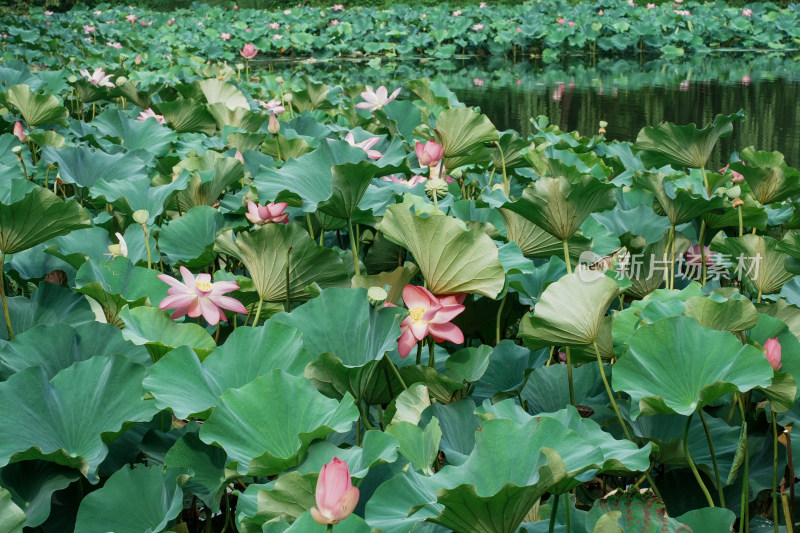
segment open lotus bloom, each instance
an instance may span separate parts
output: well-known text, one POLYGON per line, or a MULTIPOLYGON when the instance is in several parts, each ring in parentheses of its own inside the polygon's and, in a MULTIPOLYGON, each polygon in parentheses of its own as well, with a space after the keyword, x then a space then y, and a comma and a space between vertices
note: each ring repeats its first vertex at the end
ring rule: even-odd
POLYGON ((350 131, 345 137, 345 139, 351 146, 363 149, 367 154, 368 158, 376 160, 381 158, 383 154, 377 150, 373 150, 372 147, 380 141, 380 137, 372 137, 359 143, 355 142, 353 134, 350 131))
POLYGON ((318 478, 315 494, 316 506, 310 509, 313 519, 320 525, 330 525, 335 524, 347 518, 353 512, 358 502, 360 490, 352 485, 349 469, 346 463, 334 457, 330 462, 323 466, 318 478))
POLYGON ((370 111, 374 111, 394 100, 400 92, 402 88, 398 88, 389 96, 386 86, 381 86, 375 91, 371 86, 367 85, 365 91, 359 94, 366 101, 358 103, 355 107, 361 109, 367 109, 370 111))
POLYGON ((421 142, 416 142, 415 151, 420 165, 428 167, 432 166, 436 166, 443 156, 444 147, 434 141, 430 140, 423 145, 421 142))
POLYGON ((116 85, 109 80, 114 76, 112 75, 106 75, 102 68, 99 67, 94 70, 94 72, 90 75, 87 69, 83 69, 79 70, 79 73, 90 81, 93 85, 114 88, 116 85))
POLYGON ((240 52, 243 58, 249 60, 253 58, 257 55, 258 51, 252 43, 246 43, 240 52))
POLYGON ((228 321, 222 309, 246 314, 247 310, 238 300, 223 295, 239 288, 238 283, 231 281, 219 281, 212 284, 210 275, 205 273, 198 274, 196 278, 187 268, 181 266, 180 271, 183 279, 183 283, 166 274, 159 274, 158 278, 170 285, 168 296, 161 301, 159 307, 161 309, 177 309, 171 316, 176 319, 187 314, 193 318, 203 316, 209 324, 216 325, 220 321, 228 321))
POLYGON ((154 118, 158 123, 164 125, 166 121, 163 115, 157 114, 150 108, 149 108, 139 113, 139 115, 137 118, 138 121, 144 121, 150 118, 154 118))
POLYGON ((777 338, 770 338, 765 342, 764 347, 766 351, 766 357, 774 371, 779 371, 782 365, 781 358, 781 345, 777 338))
POLYGON ((271 202, 269 204, 262 206, 251 201, 248 204, 248 212, 245 217, 252 223, 262 225, 269 223, 279 223, 288 224, 289 213, 284 212, 288 204, 284 202, 277 203, 271 202))
POLYGON ((401 334, 398 340, 398 353, 405 358, 410 352, 413 346, 430 334, 436 342, 449 341, 459 344, 464 343, 464 337, 462 331, 450 321, 466 309, 462 304, 465 295, 454 295, 438 298, 429 291, 423 287, 414 286, 409 284, 403 290, 403 299, 409 310, 409 315, 401 324, 401 334))

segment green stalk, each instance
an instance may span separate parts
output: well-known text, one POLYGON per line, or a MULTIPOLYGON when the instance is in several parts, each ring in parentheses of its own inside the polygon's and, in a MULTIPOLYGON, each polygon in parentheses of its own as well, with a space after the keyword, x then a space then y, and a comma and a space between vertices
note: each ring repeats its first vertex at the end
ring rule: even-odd
MULTIPOLYGON (((570 405, 575 405, 574 392, 573 374, 571 360, 571 349, 568 345, 565 349, 568 380, 570 403, 570 405)), ((599 359, 599 353, 598 356, 599 359)))
POLYGON ((391 369, 395 376, 398 380, 403 390, 407 390, 407 386, 400 375, 398 370, 394 364, 388 356, 388 354, 384 354, 384 360, 387 365, 391 369))
POLYGON ((312 240, 315 240, 314 230, 312 225, 310 213, 307 212, 306 215, 307 222, 309 233, 310 236, 312 240))
POLYGON ((669 277, 667 286, 670 290, 674 289, 674 272, 675 238, 675 227, 673 223, 670 229, 670 235, 667 249, 669 252, 669 277))
POLYGON ((286 300, 285 304, 287 314, 290 310, 290 254, 294 246, 290 246, 287 251, 286 279, 286 300))
POLYGON ((432 336, 428 336, 429 356, 429 361, 428 366, 435 369, 435 342, 432 336))
POLYGON ((743 481, 741 501, 739 533, 749 531, 749 525, 748 521, 749 513, 749 448, 747 436, 747 431, 746 412, 744 406, 743 395, 740 393, 735 393, 735 401, 737 401, 742 419, 743 429, 745 439, 744 446, 744 464, 743 481))
POLYGON ((563 244, 565 262, 568 274, 572 273, 571 261, 570 261, 568 241, 564 239, 563 244))
POLYGON ((737 208, 738 210, 739 230, 739 237, 743 237, 743 217, 742 206, 741 206, 737 208))
POLYGON ((358 251, 354 233, 351 219, 349 217, 347 220, 349 236, 352 250, 355 270, 355 275, 360 275, 360 269, 358 257, 358 251))
POLYGON ((694 413, 688 417, 684 432, 683 447, 684 453, 690 468, 702 491, 707 500, 709 507, 715 507, 715 504, 698 471, 690 455, 688 444, 688 437, 691 419, 694 413))
POLYGON ((252 326, 252 327, 256 327, 257 326, 261 311, 261 305, 262 301, 260 299, 256 302, 257 308, 257 309, 252 326))
POLYGON ((718 492, 721 507, 725 507, 725 502, 720 473, 715 453, 715 449, 709 427, 703 413, 702 408, 698 411, 704 428, 712 460, 718 492))
POLYGON ((365 404, 362 400, 358 402, 358 407, 365 430, 374 430, 374 426, 370 423, 368 418, 368 414, 365 408, 365 404))
POLYGON ((791 510, 786 494, 782 492, 781 496, 785 522, 786 527, 788 533, 793 533, 793 525, 791 519, 791 510))
POLYGON ((146 223, 143 223, 142 225, 144 233, 145 244, 146 248, 147 260, 147 268, 151 270, 151 252, 149 244, 149 238, 146 223))
POLYGON ((496 322, 496 345, 501 342, 501 317, 502 313, 508 294, 507 290, 502 299, 499 309, 497 313, 496 322))
POLYGON ((500 153, 503 177, 503 186, 506 196, 508 196, 510 190, 505 161, 504 154, 498 142, 494 142, 496 147, 500 153))
POLYGON ((706 228, 706 224, 704 219, 701 223, 701 227, 698 241, 699 243, 701 254, 701 285, 704 285, 706 281, 706 275, 707 271, 705 250, 704 243, 705 234, 706 228))
POLYGON ((559 494, 555 493, 557 494, 553 494, 553 504, 551 508, 551 513, 549 525, 549 530, 548 528, 549 533, 554 533, 556 514, 557 516, 557 509, 559 497, 559 494))
POLYGON ((600 374, 613 408, 621 425, 627 439, 633 442, 632 438, 622 417, 606 377, 603 366, 599 350, 595 340, 593 341, 593 345, 600 372, 600 374))
POLYGON ((327 533, 332 533, 333 529, 333 524, 328 524, 327 527, 327 533))
POLYGON ((12 328, 9 311, 5 293, 4 280, 4 265, 6 253, 7 252, 3 251, 0 255, 0 298, 2 298, 2 303, 5 321, 8 333, 9 341, 14 339, 13 329, 12 328))
POLYGON ((567 498, 565 499, 566 515, 566 533, 571 533, 571 503, 569 493, 567 493, 567 498))
POLYGON ((774 410, 771 410, 771 421, 773 436, 773 460, 772 483, 772 496, 773 520, 775 533, 778 533, 779 529, 779 519, 778 500, 777 489, 778 467, 778 441, 776 417, 774 410))

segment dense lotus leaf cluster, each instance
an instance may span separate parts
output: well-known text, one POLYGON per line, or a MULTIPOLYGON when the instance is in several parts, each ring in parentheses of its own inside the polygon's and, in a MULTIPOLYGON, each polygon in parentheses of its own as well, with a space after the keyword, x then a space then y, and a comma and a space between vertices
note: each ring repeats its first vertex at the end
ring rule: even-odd
MULTIPOLYGON (((0 509, 4 527, 83 532, 319 530, 310 512, 320 471, 335 458, 345 462, 360 499, 336 530, 431 531, 658 530, 730 531, 731 525, 790 520, 799 439, 789 428, 798 422, 797 381, 800 377, 800 250, 798 246, 800 173, 779 154, 742 146, 723 171, 709 165, 715 144, 746 119, 741 112, 718 116, 706 126, 658 124, 643 128, 633 143, 564 131, 534 116, 532 135, 500 130, 483 114, 462 104, 444 84, 421 79, 388 86, 341 85, 302 78, 284 79, 187 58, 172 67, 123 58, 118 69, 99 56, 58 70, 4 63, 0 144, 0 255, 3 316, 0 327, 0 509)), ((31 24, 49 17, 96 16, 76 11, 67 15, 30 15, 31 24)), ((150 25, 118 33, 145 39, 150 25)), ((181 41, 159 26, 163 44, 181 41)), ((29 52, 44 62, 46 47, 29 52)))

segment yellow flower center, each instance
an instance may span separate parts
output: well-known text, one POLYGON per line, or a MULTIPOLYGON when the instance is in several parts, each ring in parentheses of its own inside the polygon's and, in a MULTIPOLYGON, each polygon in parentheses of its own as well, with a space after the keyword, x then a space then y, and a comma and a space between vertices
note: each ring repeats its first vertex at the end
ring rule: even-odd
POLYGON ((409 309, 409 315, 413 321, 417 322, 421 320, 426 310, 424 307, 416 307, 409 309))
POLYGON ((197 280, 196 283, 197 288, 204 292, 208 292, 212 290, 213 286, 214 285, 210 282, 206 281, 201 281, 197 280))

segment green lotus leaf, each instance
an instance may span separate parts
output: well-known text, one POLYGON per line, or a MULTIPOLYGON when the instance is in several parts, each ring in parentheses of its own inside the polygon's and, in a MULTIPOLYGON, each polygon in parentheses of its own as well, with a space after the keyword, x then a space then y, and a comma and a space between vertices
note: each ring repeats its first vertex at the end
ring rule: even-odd
POLYGON ((416 425, 409 422, 401 421, 393 422, 386 427, 386 433, 394 437, 399 444, 399 451, 412 465, 426 475, 430 476, 434 474, 433 464, 439 453, 439 445, 442 435, 437 418, 433 417, 427 424, 424 430, 416 425))
POLYGON ((734 209, 731 200, 727 198, 724 199, 723 212, 712 211, 708 211, 703 214, 703 219, 709 228, 714 229, 719 229, 729 227, 738 227, 739 221, 739 210, 741 210, 742 216, 742 222, 744 227, 752 227, 764 230, 768 225, 769 221, 769 217, 766 211, 751 194, 744 194, 741 198, 743 205, 734 209))
POLYGON ((387 239, 404 247, 410 251, 418 265, 427 283, 428 290, 438 295, 472 292, 494 298, 504 289, 505 273, 498 259, 497 247, 485 233, 464 230, 454 218, 443 216, 432 216, 425 218, 412 214, 405 203, 388 207, 382 222, 380 230, 387 239))
POLYGON ((42 154, 42 159, 49 163, 58 165, 58 173, 63 182, 76 184, 81 187, 91 188, 101 183, 108 182, 114 182, 147 178, 149 170, 139 154, 133 153, 108 154, 100 150, 96 150, 86 146, 67 147, 59 150, 52 147, 44 147, 42 154))
POLYGON ((155 398, 156 405, 162 408, 171 408, 177 417, 184 419, 212 408, 218 404, 220 396, 228 389, 239 388, 274 369, 281 369, 292 375, 301 376, 306 365, 312 358, 303 345, 302 334, 292 327, 269 320, 262 328, 239 327, 231 334, 223 345, 216 349, 201 362, 195 353, 186 346, 171 351, 153 366, 142 384, 155 398))
POLYGON ((13 254, 33 247, 52 238, 67 234, 73 230, 91 226, 91 220, 87 212, 74 200, 66 202, 47 189, 36 187, 20 198, 8 203, 0 203, 0 249, 3 254, 13 254))
POLYGON ((110 99, 109 95, 111 91, 107 88, 103 86, 96 85, 85 78, 79 78, 73 85, 80 100, 84 103, 94 103, 104 99, 110 99))
POLYGON ((634 487, 624 491, 614 491, 603 498, 596 500, 585 519, 585 526, 587 531, 597 531, 596 525, 603 516, 610 512, 616 511, 622 513, 620 520, 623 524, 623 531, 635 531, 645 533, 663 532, 668 533, 692 533, 691 528, 668 516, 663 503, 650 491, 642 493, 638 488, 634 487))
POLYGON ((213 136, 217 128, 217 124, 214 118, 207 110, 206 106, 191 99, 180 99, 174 101, 157 104, 156 109, 158 113, 163 114, 169 126, 179 133, 193 132, 202 133, 209 136, 213 136))
POLYGON ((792 231, 786 233, 776 247, 777 251, 782 252, 788 256, 785 262, 785 267, 788 272, 795 274, 800 274, 800 234, 796 231, 792 231))
POLYGON ((478 347, 469 347, 458 351, 450 355, 445 363, 448 377, 453 379, 471 383, 478 381, 488 368, 492 347, 485 345, 478 347))
MULTIPOLYGON (((163 213, 168 202, 174 194, 187 188, 189 184, 189 176, 185 174, 177 177, 174 181, 154 186, 147 177, 134 178, 110 182, 100 181, 93 186, 90 191, 92 197, 97 199, 102 198, 124 213, 130 215, 139 210, 145 210, 149 213, 148 224, 152 224, 158 216, 163 213)), ((142 249, 144 244, 144 239, 142 238, 142 249)))
POLYGON ((217 346, 208 332, 196 323, 178 323, 171 319, 168 313, 154 307, 145 306, 133 308, 127 307, 120 311, 119 316, 124 322, 123 337, 137 345, 144 345, 155 362, 168 352, 180 346, 190 346, 202 360, 217 346))
POLYGON ((244 94, 239 88, 232 84, 215 78, 211 78, 196 82, 205 97, 208 104, 212 105, 217 103, 221 103, 232 110, 238 108, 250 109, 250 105, 244 94))
POLYGON ((242 474, 262 476, 274 475, 298 465, 302 460, 310 443, 331 433, 347 431, 358 417, 358 411, 351 398, 347 394, 341 403, 323 396, 305 378, 292 376, 280 370, 274 370, 237 389, 230 389, 223 393, 215 410, 201 428, 200 438, 208 444, 217 443, 227 452, 230 465, 242 474))
POLYGON ((361 447, 354 446, 344 449, 339 447, 328 441, 319 441, 314 443, 309 447, 305 460, 297 467, 297 471, 302 474, 320 471, 322 467, 335 457, 347 463, 352 477, 358 479, 362 479, 366 477, 373 466, 384 463, 393 463, 397 458, 397 440, 383 431, 369 430, 365 432, 361 447))
POLYGON ((3 533, 22 533, 26 520, 26 514, 12 501, 11 494, 4 488, 0 487, 0 530, 3 533))
POLYGON ((160 251, 166 256, 165 262, 177 266, 183 265, 191 269, 199 268, 212 263, 215 257, 213 247, 218 231, 227 225, 225 217, 217 210, 207 205, 199 205, 192 208, 182 216, 171 221, 160 230, 158 243, 160 251))
POLYGON ((774 372, 761 351, 750 345, 743 346, 732 334, 703 327, 690 317, 672 317, 641 327, 628 339, 629 349, 615 364, 612 380, 614 390, 627 392, 631 397, 631 415, 634 420, 640 416, 658 413, 677 413, 688 416, 726 393, 736 391, 745 392, 755 387, 769 387, 774 372))
POLYGON ((659 289, 646 296, 641 300, 632 301, 628 308, 624 309, 615 315, 612 330, 613 341, 615 346, 626 344, 630 336, 641 326, 653 323, 663 318, 681 316, 686 308, 686 301, 694 297, 702 297, 703 293, 699 283, 692 283, 680 291, 665 289, 659 289))
POLYGON ((421 420, 422 424, 427 424, 433 417, 437 418, 442 431, 442 435, 439 447, 446 457, 448 464, 457 466, 463 464, 475 446, 475 433, 481 421, 475 414, 475 403, 470 397, 450 404, 443 404, 436 402, 426 409, 421 420))
POLYGON ((571 180, 566 177, 541 177, 523 191, 522 197, 515 201, 504 203, 503 207, 517 213, 549 233, 561 241, 569 241, 591 213, 613 208, 616 203, 615 186, 603 182, 590 175, 584 175, 575 180, 571 180))
POLYGON ((740 331, 749 330, 758 323, 758 313, 751 300, 744 298, 736 290, 712 293, 709 297, 700 296, 691 298, 686 302, 685 316, 693 318, 704 327, 724 331, 740 331))
POLYGON ((420 421, 424 410, 431 405, 431 401, 428 389, 423 383, 414 383, 400 393, 385 410, 384 417, 385 424, 402 421, 417 425, 420 421))
POLYGON ((129 151, 143 150, 158 158, 166 155, 172 143, 176 141, 178 137, 176 133, 161 125, 155 120, 148 120, 142 121, 131 118, 121 111, 114 109, 108 109, 93 120, 91 124, 106 136, 120 139, 120 145, 129 151))
POLYGON ((487 143, 500 140, 500 136, 495 127, 487 117, 478 113, 469 107, 456 107, 442 111, 437 117, 434 132, 438 141, 444 147, 444 164, 447 169, 452 169, 471 164, 488 164, 491 160, 491 153, 483 145, 487 143))
POLYGON ((220 501, 226 487, 226 481, 225 466, 227 457, 224 451, 217 447, 208 445, 202 442, 196 433, 190 432, 179 438, 169 450, 164 458, 165 464, 170 468, 185 468, 189 473, 179 475, 176 482, 184 491, 195 495, 214 512, 220 512, 220 501))
POLYGON ((635 186, 653 193, 658 208, 657 213, 663 212, 674 226, 688 222, 701 215, 713 209, 721 209, 724 204, 723 198, 718 196, 708 199, 688 188, 683 188, 676 184, 676 181, 685 178, 685 174, 673 174, 667 175, 661 172, 644 172, 634 174, 633 182, 635 186))
POLYGON ((350 280, 353 288, 362 288, 367 290, 371 287, 375 286, 383 288, 387 288, 387 296, 386 301, 397 305, 402 305, 402 290, 413 278, 419 272, 419 268, 413 263, 407 262, 402 266, 400 266, 389 272, 383 272, 373 275, 362 274, 354 277, 350 280))
POLYGON ((260 489, 257 495, 257 513, 247 521, 253 524, 261 524, 278 519, 296 519, 311 508, 316 506, 315 492, 318 476, 318 470, 303 474, 296 471, 292 471, 278 478, 270 489, 260 489))
POLYGON ((113 325, 94 322, 73 326, 62 323, 41 324, 24 331, 17 335, 13 341, 0 347, 0 378, 7 379, 13 374, 31 366, 38 366, 43 369, 48 379, 52 379, 58 372, 69 367, 75 362, 87 360, 97 355, 105 356, 115 354, 123 355, 133 362, 147 367, 152 362, 146 350, 123 339, 121 331, 113 325))
MULTIPOLYGON (((306 512, 299 517, 292 525, 285 530, 286 533, 325 533, 326 527, 315 522, 310 512, 306 512)), ((354 514, 352 514, 341 522, 337 523, 337 529, 342 533, 371 533, 372 530, 369 526, 362 518, 354 514)))
POLYGON ((772 238, 750 234, 734 238, 726 238, 723 233, 718 233, 711 242, 711 249, 728 256, 727 259, 732 262, 731 270, 734 277, 744 282, 745 286, 754 293, 758 293, 760 299, 761 295, 779 293, 784 284, 795 276, 785 268, 786 256, 778 248, 780 242, 772 238))
MULTIPOLYGON (((399 368, 400 375, 405 383, 421 383, 427 386, 430 396, 440 402, 446 404, 461 399, 466 395, 468 387, 463 382, 455 380, 439 373, 433 368, 426 365, 413 365, 409 364, 399 368)), ((397 391, 400 386, 396 381, 392 380, 393 385, 397 391)))
POLYGON ((782 201, 788 198, 800 194, 800 171, 786 165, 783 154, 776 152, 756 151, 753 146, 743 149, 739 154, 741 162, 731 163, 731 169, 740 173, 761 205, 766 205, 782 201))
POLYGON ((741 110, 734 114, 728 115, 717 115, 713 121, 700 130, 695 124, 680 126, 667 122, 663 122, 656 127, 645 127, 639 132, 634 148, 640 151, 640 156, 646 168, 659 168, 665 165, 670 165, 680 169, 687 167, 694 168, 704 168, 719 138, 728 136, 733 132, 733 121, 744 120, 745 113, 741 110))
POLYGON ((636 236, 641 236, 647 245, 659 241, 669 229, 670 225, 669 220, 665 217, 656 215, 649 206, 640 205, 630 209, 623 209, 621 205, 617 205, 613 210, 606 211, 599 213, 594 213, 589 217, 596 220, 609 231, 618 236, 624 245, 636 236))
POLYGON ((292 105, 300 112, 307 111, 332 109, 333 105, 329 99, 328 96, 332 89, 323 83, 315 82, 305 75, 304 79, 306 88, 297 90, 292 92, 292 105))
POLYGON ((547 287, 535 307, 533 315, 523 318, 519 334, 529 347, 553 346, 590 345, 597 340, 604 317, 611 302, 617 297, 619 290, 617 283, 611 278, 592 271, 583 271, 566 275, 547 287))
POLYGON ((50 379, 42 367, 30 367, 19 372, 0 384, 0 397, 5 405, 15 405, 15 409, 6 410, 0 413, 0 428, 25 428, 24 431, 3 432, 0 438, 0 464, 35 458, 48 460, 78 469, 94 484, 98 481, 96 473, 108 450, 103 434, 119 432, 125 422, 149 421, 157 411, 152 400, 142 400, 141 382, 146 372, 145 368, 119 355, 95 357, 75 363, 50 379))
POLYGON ((486 399, 496 398, 496 401, 515 396, 522 388, 524 381, 524 371, 531 366, 529 363, 531 352, 524 347, 516 345, 512 339, 503 339, 493 350, 490 358, 489 365, 480 380, 473 386, 472 397, 476 402, 481 402, 486 399))
MULTIPOLYGON (((151 85, 149 90, 139 90, 139 85, 142 85, 141 80, 131 80, 118 78, 115 80, 116 92, 125 98, 143 109, 151 108, 152 101, 151 94, 155 93, 160 87, 151 85)), ((158 85, 163 86, 163 83, 158 85)))
POLYGON ((675 253, 670 259, 667 249, 669 245, 669 234, 665 234, 660 240, 649 244, 639 253, 633 252, 624 273, 631 284, 625 293, 637 298, 643 298, 657 290, 668 277, 667 269, 671 258, 673 263, 678 261, 691 244, 691 241, 680 233, 675 233, 675 253))
POLYGON ((208 106, 209 111, 217 122, 217 126, 221 130, 226 127, 232 127, 251 132, 257 132, 268 118, 267 114, 253 112, 248 109, 242 108, 231 109, 222 103, 216 103, 208 106))
MULTIPOLYGON (((60 322, 74 326, 95 322, 96 318, 89 304, 83 296, 59 285, 48 283, 41 283, 33 293, 30 299, 22 296, 7 298, 13 333, 17 335, 40 324, 60 322)), ((7 339, 8 335, 5 321, 0 319, 0 338, 7 339)))
POLYGON ((100 489, 86 496, 81 502, 76 521, 76 531, 88 533, 104 533, 111 531, 118 533, 140 533, 144 531, 161 531, 182 511, 183 493, 175 481, 180 471, 174 469, 148 468, 143 465, 138 465, 132 469, 125 466, 113 474, 100 489))
MULTIPOLYGON (((567 369, 566 365, 554 364, 535 369, 530 373, 520 395, 528 412, 533 414, 553 412, 562 408, 570 403, 569 389, 565 386, 568 382, 567 369)), ((604 392, 597 364, 584 364, 573 369, 574 400, 576 405, 581 405, 588 399, 604 392)))
POLYGON ((266 133, 254 133, 230 132, 225 138, 228 145, 242 153, 249 151, 258 151, 266 138, 266 133))
POLYGON ((215 245, 215 251, 228 254, 241 260, 252 277, 260 299, 267 302, 278 302, 286 300, 287 296, 293 301, 303 301, 309 299, 309 294, 304 291, 307 286, 316 283, 321 289, 348 285, 347 271, 338 254, 331 249, 319 247, 311 238, 306 231, 296 224, 267 224, 251 232, 237 232, 235 241, 232 230, 218 235, 215 245))
MULTIPOLYGON (((81 477, 76 470, 42 460, 14 462, 0 470, 0 484, 11 492, 13 501, 25 512, 25 527, 37 527, 46 521, 51 512, 51 500, 54 492, 65 488, 81 477)), ((2 517, 2 511, 0 511, 0 531, 8 531, 2 517)))
POLYGON ((29 138, 35 142, 38 146, 42 147, 49 146, 59 150, 66 147, 66 138, 52 130, 48 130, 46 131, 36 131, 29 134, 29 138))
POLYGON ((241 181, 244 176, 244 168, 240 161, 232 157, 225 157, 216 152, 209 150, 201 157, 189 157, 180 161, 173 169, 173 174, 182 175, 184 170, 191 174, 187 187, 178 194, 176 201, 181 212, 188 212, 193 206, 215 204, 219 198, 230 186, 241 181))
MULTIPOLYGON (((521 215, 507 209, 499 209, 505 225, 508 240, 516 243, 525 257, 540 258, 546 258, 563 255, 563 242, 521 215)), ((580 235, 575 235, 568 240, 570 256, 573 260, 577 261, 581 253, 591 249, 592 241, 580 235)))
POLYGON ((33 93, 28 85, 20 84, 10 88, 7 94, 8 102, 19 110, 29 127, 36 127, 45 124, 57 124, 67 127, 68 125, 66 119, 67 113, 61 101, 55 96, 51 94, 44 95, 40 95, 33 93))
POLYGON ((688 527, 693 531, 706 531, 710 533, 726 533, 733 530, 733 525, 736 519, 735 513, 728 509, 717 507, 713 508, 694 509, 676 517, 676 520, 688 527))
MULTIPOLYGON (((315 149, 302 137, 288 139, 283 135, 272 135, 263 142, 260 147, 261 152, 276 159, 283 159, 287 160, 298 159, 305 154, 313 151, 315 149)), ((286 198, 282 195, 281 198, 286 198)))

